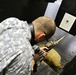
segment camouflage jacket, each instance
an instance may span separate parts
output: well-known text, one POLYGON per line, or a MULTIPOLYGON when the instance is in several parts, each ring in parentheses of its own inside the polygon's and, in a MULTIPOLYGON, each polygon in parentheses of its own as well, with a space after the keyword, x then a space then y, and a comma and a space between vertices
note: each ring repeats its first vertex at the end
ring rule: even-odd
POLYGON ((12 17, 13 18, 9 18, 5 20, 0 23, 0 75, 3 75, 5 69, 5 75, 30 75, 31 71, 31 61, 33 58, 32 54, 34 54, 34 52, 31 45, 29 41, 30 41, 31 37, 31 33, 28 25, 26 21, 22 21, 16 18, 12 17))

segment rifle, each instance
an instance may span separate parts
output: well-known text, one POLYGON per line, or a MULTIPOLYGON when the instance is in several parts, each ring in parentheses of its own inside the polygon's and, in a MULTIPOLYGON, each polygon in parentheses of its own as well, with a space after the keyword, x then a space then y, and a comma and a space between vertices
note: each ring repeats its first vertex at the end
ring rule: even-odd
POLYGON ((47 52, 53 48, 55 46, 63 39, 64 39, 65 36, 61 37, 60 39, 52 41, 50 41, 44 45, 44 46, 48 48, 48 50, 44 50, 47 52))
MULTIPOLYGON (((45 44, 38 46, 40 47, 44 46, 48 48, 48 50, 45 49, 46 52, 50 51, 53 47, 57 45, 62 39, 64 39, 65 36, 61 37, 60 39, 52 41, 50 41, 45 44)), ((34 66, 34 72, 38 71, 37 70, 37 62, 34 66)), ((43 59, 44 60, 45 57, 44 56, 39 60, 40 63, 43 59)), ((41 51, 40 52, 41 54, 41 51)))

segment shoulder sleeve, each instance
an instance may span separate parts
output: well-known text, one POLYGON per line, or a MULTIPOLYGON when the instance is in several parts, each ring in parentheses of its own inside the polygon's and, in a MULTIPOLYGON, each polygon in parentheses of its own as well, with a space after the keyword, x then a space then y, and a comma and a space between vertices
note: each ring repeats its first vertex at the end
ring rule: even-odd
MULTIPOLYGON (((26 52, 32 49, 27 50, 29 47, 25 45, 28 45, 27 40, 29 42, 30 37, 31 39, 30 33, 28 29, 29 29, 27 23, 19 20, 15 18, 9 18, 5 20, 0 23, 0 72, 15 58, 23 52, 25 51, 26 52), (26 23, 26 27, 25 24, 24 23, 26 23)), ((32 51, 31 53, 28 52, 31 56, 32 54, 31 55, 32 51)))
POLYGON ((20 27, 24 28, 28 25, 26 21, 22 21, 17 18, 11 17, 12 18, 8 18, 1 22, 0 25, 0 33, 1 33, 7 29, 14 28, 22 28, 20 27))

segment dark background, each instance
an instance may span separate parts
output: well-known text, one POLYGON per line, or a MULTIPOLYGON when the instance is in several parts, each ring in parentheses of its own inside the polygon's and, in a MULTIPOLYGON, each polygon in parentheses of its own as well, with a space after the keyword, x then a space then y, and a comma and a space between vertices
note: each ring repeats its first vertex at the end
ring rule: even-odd
POLYGON ((43 16, 47 6, 48 2, 53 2, 56 0, 0 0, 0 22, 9 17, 16 17, 23 20, 28 20, 26 21, 30 22, 36 18, 40 16, 43 16))

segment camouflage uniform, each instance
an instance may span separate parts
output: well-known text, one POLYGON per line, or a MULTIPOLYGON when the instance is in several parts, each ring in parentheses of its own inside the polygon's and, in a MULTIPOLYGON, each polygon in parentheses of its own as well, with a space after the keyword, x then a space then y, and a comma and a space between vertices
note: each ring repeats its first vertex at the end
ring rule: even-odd
POLYGON ((12 17, 13 18, 9 18, 5 20, 0 23, 0 75, 4 75, 3 74, 5 70, 5 75, 30 75, 32 66, 31 65, 31 61, 33 58, 33 56, 31 56, 35 53, 34 52, 31 45, 29 41, 31 40, 31 33, 28 25, 26 21, 20 21, 19 19, 12 17))

